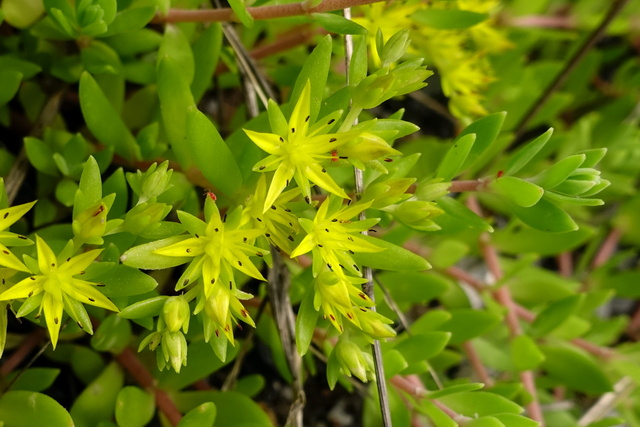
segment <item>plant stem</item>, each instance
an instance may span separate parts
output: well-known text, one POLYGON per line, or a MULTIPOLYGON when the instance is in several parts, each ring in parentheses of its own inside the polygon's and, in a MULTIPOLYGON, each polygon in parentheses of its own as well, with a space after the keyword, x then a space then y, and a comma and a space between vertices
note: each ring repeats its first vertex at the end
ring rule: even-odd
MULTIPOLYGON (((317 6, 309 8, 309 2, 305 1, 297 3, 254 7, 248 7, 247 12, 256 20, 265 20, 317 13, 335 11, 351 7, 375 3, 383 0, 325 0, 317 6)), ((196 10, 176 9, 170 9, 166 16, 157 15, 152 22, 157 23, 196 22, 240 22, 231 8, 221 8, 219 9, 200 9, 196 10)))
POLYGON ((541 95, 525 114, 515 128, 515 139, 518 139, 525 131, 528 124, 543 107, 550 98, 552 94, 562 86, 567 78, 603 34, 608 26, 623 8, 629 0, 614 0, 605 16, 601 22, 587 38, 565 65, 563 69, 558 73, 554 79, 544 90, 541 95))
MULTIPOLYGON (((504 286, 500 286, 494 293, 494 297, 500 304, 506 308, 506 323, 512 340, 522 334, 522 330, 519 322, 515 305, 508 287, 504 286)), ((531 397, 531 401, 527 406, 528 414, 534 420, 539 422, 541 427, 544 427, 544 420, 538 399, 534 376, 532 370, 520 371, 520 378, 525 389, 531 397)), ((480 238, 480 248, 488 268, 495 282, 501 281, 503 275, 502 269, 499 263, 497 251, 490 243, 488 234, 485 231, 480 238)), ((482 214, 479 204, 474 197, 469 197, 468 202, 469 208, 481 217, 482 214)))
MULTIPOLYGON (((392 427, 389 399, 384 371, 381 348, 379 340, 374 340, 372 347, 379 403, 381 408, 382 425, 385 427, 392 427)), ((363 292, 375 303, 373 273, 371 267, 363 267, 363 275, 367 282, 362 285, 363 292)), ((351 108, 340 128, 338 132, 342 132, 347 130, 357 123, 358 117, 362 109, 358 108, 351 108)), ((350 64, 353 51, 353 41, 351 35, 345 35, 345 59, 347 82, 347 86, 349 83, 349 72, 350 64)), ((363 171, 358 168, 354 168, 354 175, 356 199, 364 192, 364 182, 363 171)), ((342 7, 345 19, 351 19, 351 11, 348 5, 342 7)), ((366 220, 366 215, 363 210, 359 215, 359 220, 366 220)), ((376 311, 375 305, 370 310, 376 311)), ((361 234, 368 235, 366 230, 361 234)), ((320 6, 325 5, 326 1, 320 4, 320 6)))
POLYGON ((450 186, 448 190, 451 193, 468 192, 481 191, 486 185, 486 181, 478 179, 480 180, 466 180, 452 181, 450 186))
POLYGON ((130 348, 126 348, 122 353, 116 356, 117 360, 134 379, 144 388, 154 393, 156 404, 159 409, 167 418, 174 427, 180 422, 182 415, 175 405, 173 401, 165 391, 155 387, 156 381, 153 376, 145 366, 140 361, 130 348))
POLYGON ((594 258, 592 264, 592 268, 596 268, 599 267, 608 261, 616 250, 620 239, 622 236, 622 231, 618 228, 613 228, 607 236, 603 242, 597 253, 594 258))
POLYGON ((462 348, 468 358, 470 363, 480 382, 484 383, 486 387, 492 387, 494 383, 486 368, 483 364, 477 352, 470 341, 467 341, 462 344, 462 348))
POLYGON ((584 427, 603 419, 608 413, 612 411, 616 404, 622 399, 630 394, 637 386, 633 380, 627 376, 619 380, 614 386, 614 391, 603 394, 597 401, 580 419, 577 425, 580 427, 584 427))

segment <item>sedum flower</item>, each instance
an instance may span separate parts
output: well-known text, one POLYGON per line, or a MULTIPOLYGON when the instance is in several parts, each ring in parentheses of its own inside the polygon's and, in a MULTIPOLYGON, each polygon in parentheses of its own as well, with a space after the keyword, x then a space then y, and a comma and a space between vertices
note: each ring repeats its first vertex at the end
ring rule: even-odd
POLYGON ((389 325, 393 323, 391 320, 371 310, 375 303, 358 287, 367 281, 366 279, 347 276, 342 278, 333 272, 323 271, 314 281, 315 294, 314 299, 314 308, 318 310, 322 308, 324 318, 329 320, 334 327, 340 332, 344 332, 343 318, 348 319, 350 323, 372 338, 376 339, 387 338, 395 336, 395 332, 389 325))
POLYGON ((0 266, 6 267, 18 271, 29 272, 29 270, 14 254, 10 252, 6 245, 17 246, 21 246, 34 243, 26 237, 6 230, 16 222, 30 210, 36 202, 36 201, 24 204, 3 209, 0 209, 0 266))
MULTIPOLYGON (((264 202, 263 212, 269 209, 277 198, 288 185, 291 179, 295 180, 307 202, 311 200, 311 182, 329 192, 343 198, 348 198, 347 194, 327 173, 322 163, 348 158, 339 153, 339 147, 354 141, 360 146, 356 153, 368 152, 368 147, 380 151, 381 138, 373 134, 360 130, 354 130, 336 133, 327 133, 343 112, 338 111, 331 114, 312 125, 310 121, 310 106, 311 100, 310 83, 307 82, 294 108, 288 123, 286 134, 262 133, 248 130, 244 131, 252 141, 269 155, 254 166, 254 171, 263 172, 276 170, 264 202)), ((397 153, 387 145, 391 153, 397 153)))
POLYGON ((233 344, 232 326, 236 319, 241 319, 250 325, 254 324, 247 311, 240 302, 241 299, 248 299, 252 296, 237 289, 234 277, 233 268, 249 276, 259 280, 266 280, 247 255, 264 256, 265 251, 253 245, 254 240, 265 233, 263 229, 241 229, 242 207, 238 208, 223 219, 214 201, 209 196, 205 203, 205 222, 185 212, 178 211, 178 216, 192 236, 176 243, 154 251, 155 253, 166 256, 185 257, 194 257, 179 280, 175 290, 179 290, 202 278, 203 289, 199 296, 195 311, 196 314, 204 309, 208 317, 213 323, 216 331, 222 330, 233 344))
POLYGON ((351 219, 370 206, 371 202, 342 206, 342 200, 334 196, 330 196, 320 206, 313 221, 305 218, 299 219, 301 225, 308 233, 295 250, 291 253, 291 257, 297 257, 312 250, 313 256, 313 274, 317 277, 323 268, 322 261, 332 271, 336 272, 339 277, 346 279, 343 268, 355 276, 361 276, 360 270, 350 255, 357 252, 377 252, 383 249, 362 238, 359 234, 376 224, 380 220, 375 218, 358 221, 351 221, 351 219))
POLYGON ((20 299, 26 299, 18 311, 17 316, 24 317, 39 307, 38 317, 43 311, 54 349, 57 343, 64 310, 80 327, 92 334, 92 327, 88 316, 82 304, 88 304, 114 311, 120 311, 113 303, 96 288, 97 284, 82 280, 76 277, 83 275, 86 268, 90 266, 102 250, 94 250, 60 261, 44 240, 36 235, 37 261, 37 271, 30 271, 25 267, 32 275, 24 279, 0 294, 0 301, 20 299))
POLYGON ((277 248, 283 250, 288 254, 293 250, 293 236, 299 232, 299 225, 297 216, 290 211, 285 205, 300 193, 297 188, 285 192, 279 195, 270 208, 263 212, 263 208, 267 192, 266 176, 261 174, 256 187, 255 193, 247 199, 243 213, 242 224, 248 224, 254 228, 265 228, 265 237, 277 248))

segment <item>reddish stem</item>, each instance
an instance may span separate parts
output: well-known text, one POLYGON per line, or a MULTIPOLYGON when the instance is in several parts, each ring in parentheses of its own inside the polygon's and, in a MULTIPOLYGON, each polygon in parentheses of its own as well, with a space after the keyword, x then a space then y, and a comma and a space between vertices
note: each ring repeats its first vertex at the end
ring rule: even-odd
POLYGON ((479 180, 461 180, 457 181, 452 181, 448 191, 452 193, 467 192, 473 192, 482 190, 486 185, 485 181, 479 180))
POLYGON ((608 261, 615 252, 617 248, 620 239, 622 235, 622 231, 618 228, 613 228, 607 236, 603 242, 598 252, 594 258, 592 264, 592 268, 596 268, 599 267, 608 261))
POLYGON ((180 422, 182 415, 175 405, 175 404, 166 391, 156 388, 155 384, 155 380, 153 376, 146 367, 137 357, 130 348, 126 348, 122 353, 116 356, 117 360, 134 379, 144 388, 153 392, 155 397, 156 404, 161 412, 165 415, 172 425, 175 426, 180 422))
MULTIPOLYGON (((247 12, 256 20, 263 20, 296 16, 314 13, 329 12, 344 9, 350 7, 376 3, 383 0, 325 0, 317 6, 310 8, 307 1, 296 3, 254 7, 248 7, 247 12)), ((221 8, 219 9, 187 10, 179 9, 170 9, 166 16, 156 16, 153 22, 157 23, 194 22, 240 22, 231 8, 221 8)))
POLYGON ((467 356, 472 367, 481 382, 485 384, 487 387, 491 387, 494 385, 494 381, 490 376, 486 368, 483 364, 477 352, 469 340, 462 344, 462 348, 467 356))
POLYGON ((573 274, 573 260, 571 252, 561 252, 557 257, 558 266, 560 274, 565 277, 571 277, 573 274))
POLYGON ((0 375, 5 376, 17 368, 32 351, 42 343, 44 336, 44 329, 37 329, 26 337, 19 346, 4 362, 0 368, 0 375))

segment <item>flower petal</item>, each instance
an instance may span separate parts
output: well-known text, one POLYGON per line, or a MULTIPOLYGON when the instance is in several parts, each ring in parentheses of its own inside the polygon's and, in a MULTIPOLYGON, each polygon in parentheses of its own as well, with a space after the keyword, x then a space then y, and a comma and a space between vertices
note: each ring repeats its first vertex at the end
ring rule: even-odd
POLYGON ((191 237, 186 239, 165 247, 157 249, 153 252, 159 255, 179 257, 193 257, 201 255, 204 251, 203 242, 202 238, 191 237))
POLYGON ((204 261, 202 268, 202 273, 206 298, 210 297, 214 291, 215 283, 219 279, 221 267, 220 258, 219 256, 207 256, 204 261))
POLYGON ((307 81, 299 97, 289 120, 289 142, 294 138, 303 138, 307 136, 310 118, 310 112, 311 92, 310 81, 307 81))
POLYGON ((53 347, 55 349, 58 339, 61 325, 63 310, 63 301, 57 299, 52 295, 46 292, 43 298, 42 307, 44 311, 45 319, 50 336, 53 347))
POLYGON ((44 240, 40 236, 36 235, 36 242, 38 258, 38 266, 42 274, 46 274, 50 272, 52 268, 57 268, 57 259, 54 253, 44 240))
POLYGON ((276 155, 270 155, 259 161, 254 165, 252 170, 255 172, 266 172, 271 171, 277 169, 278 164, 282 160, 282 156, 276 155))
POLYGON ((31 296, 36 295, 43 290, 42 284, 42 280, 39 280, 32 276, 21 281, 16 284, 0 295, 0 300, 11 300, 16 299, 27 298, 31 296))
POLYGON ((306 177, 320 187, 326 190, 343 198, 348 199, 349 197, 343 189, 335 183, 335 181, 329 175, 326 170, 316 163, 309 165, 305 168, 304 173, 306 177))
POLYGON ((95 287, 95 285, 90 282, 83 281, 78 279, 71 279, 71 284, 75 295, 69 295, 72 297, 81 302, 110 310, 115 312, 119 312, 118 307, 95 287))
POLYGON ((29 269, 12 253, 7 249, 4 245, 0 244, 0 266, 7 267, 16 270, 30 273, 29 269))
POLYGON ((59 269, 61 272, 65 272, 73 276, 74 275, 82 274, 82 272, 88 268, 99 255, 102 251, 102 249, 96 249, 81 254, 71 258, 66 261, 67 262, 62 263, 59 269))
POLYGON ((281 150, 281 146, 284 141, 281 137, 275 134, 269 133, 264 133, 243 129, 247 136, 260 148, 264 151, 270 154, 280 154, 281 150))
POLYGON ((294 258, 304 254, 312 250, 317 244, 314 238, 314 234, 308 234, 301 242, 292 252, 290 256, 294 258))
POLYGON ((33 207, 36 201, 28 203, 3 209, 0 210, 0 231, 5 230, 17 221, 33 207))
POLYGON ((275 202, 279 195, 284 191, 294 174, 295 168, 291 163, 285 160, 280 164, 273 177, 267 194, 263 208, 263 212, 270 208, 275 202))

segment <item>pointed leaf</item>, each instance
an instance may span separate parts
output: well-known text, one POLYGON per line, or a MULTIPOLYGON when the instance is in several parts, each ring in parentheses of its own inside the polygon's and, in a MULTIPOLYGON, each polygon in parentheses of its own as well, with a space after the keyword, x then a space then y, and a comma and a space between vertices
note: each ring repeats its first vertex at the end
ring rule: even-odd
POLYGON ((550 138, 553 132, 553 128, 550 128, 544 133, 526 145, 511 157, 504 170, 504 175, 514 175, 521 169, 526 166, 545 145, 550 138))
POLYGON ((383 251, 368 253, 357 253, 352 255, 353 259, 359 264, 376 269, 395 271, 422 271, 431 268, 430 264, 423 258, 416 254, 401 247, 386 241, 368 236, 363 236, 360 237, 372 244, 384 249, 383 251))
POLYGON ((531 207, 526 208, 515 205, 512 206, 511 211, 522 221, 526 224, 536 229, 547 232, 562 233, 578 230, 578 226, 566 212, 554 204, 542 197, 538 203, 531 207))
POLYGON ((535 184, 512 176, 504 176, 494 180, 489 187, 501 195, 509 199, 518 206, 526 207, 530 207, 536 204, 541 199, 544 194, 544 190, 535 184))
POLYGON ((476 140, 476 134, 471 133, 464 135, 457 139, 449 149, 440 163, 436 173, 436 177, 441 178, 445 181, 450 181, 458 174, 466 160, 476 140))

